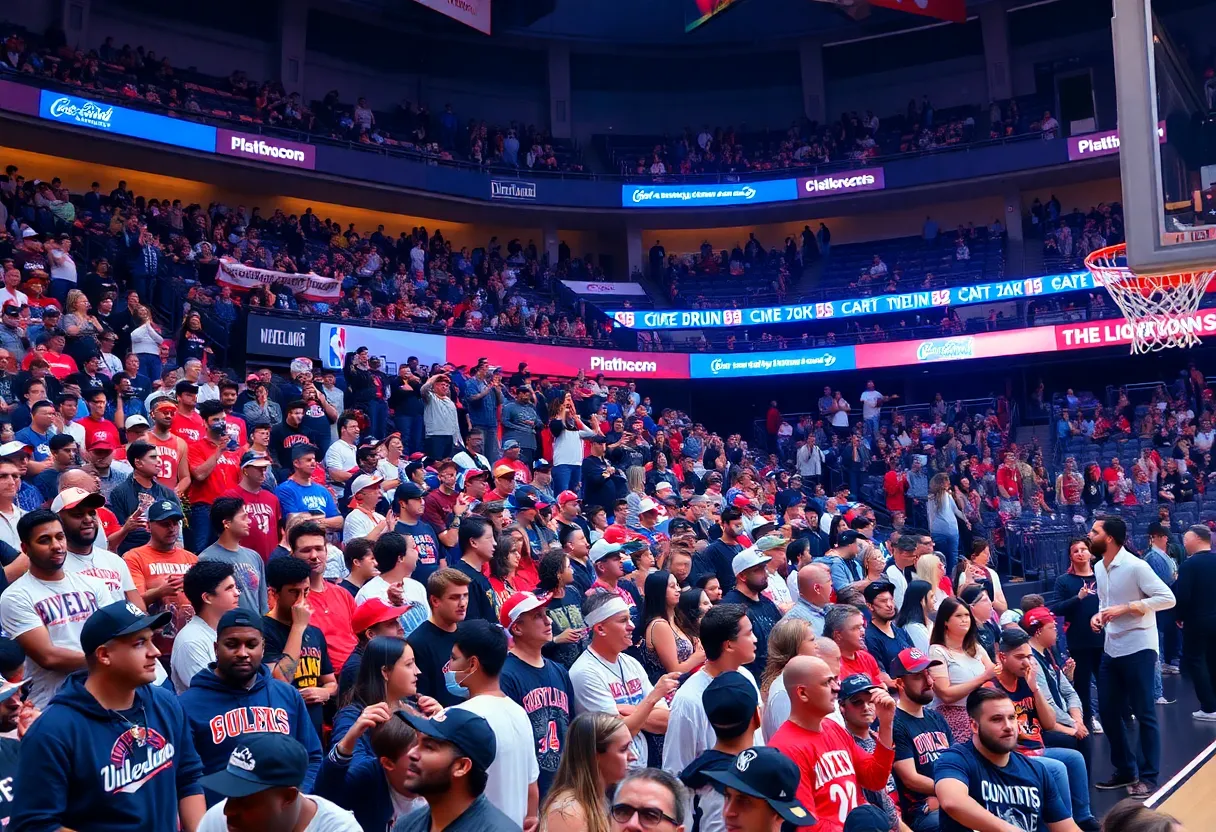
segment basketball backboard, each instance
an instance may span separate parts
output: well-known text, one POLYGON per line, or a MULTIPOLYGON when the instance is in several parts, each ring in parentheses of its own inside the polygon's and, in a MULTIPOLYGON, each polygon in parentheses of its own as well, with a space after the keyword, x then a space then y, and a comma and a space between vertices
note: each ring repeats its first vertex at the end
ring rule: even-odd
POLYGON ((1138 274, 1159 274, 1216 267, 1216 122, 1209 114, 1213 105, 1205 99, 1204 78, 1190 65, 1152 9, 1152 0, 1114 0, 1113 35, 1117 94, 1121 176, 1129 267, 1138 274))

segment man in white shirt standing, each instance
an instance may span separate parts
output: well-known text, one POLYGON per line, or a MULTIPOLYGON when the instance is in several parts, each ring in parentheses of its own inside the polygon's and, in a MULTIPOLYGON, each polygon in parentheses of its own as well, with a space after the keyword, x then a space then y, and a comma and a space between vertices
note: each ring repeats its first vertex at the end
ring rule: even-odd
POLYGON ((121 598, 121 594, 113 595, 102 580, 77 572, 66 572, 63 565, 68 556, 67 543, 59 518, 52 512, 40 508, 24 516, 18 524, 23 553, 29 558, 29 571, 9 586, 0 598, 0 625, 8 636, 16 640, 26 653, 25 678, 31 682, 28 699, 39 709, 45 709, 68 675, 85 667, 85 657, 80 644, 80 635, 85 622, 94 611, 121 598))
POLYGON ((487 772, 488 778, 484 794, 491 803, 521 827, 535 826, 539 808, 539 769, 529 717, 522 707, 503 693, 499 685, 499 676, 508 653, 508 638, 505 630, 495 623, 475 619, 461 622, 458 626, 446 675, 449 691, 455 694, 454 686, 465 690, 469 699, 455 707, 473 712, 487 721, 495 736, 498 751, 487 772))
POLYGON ((887 397, 877 391, 873 379, 866 382, 866 389, 859 397, 863 406, 863 419, 867 436, 873 439, 878 435, 881 406, 891 399, 899 398, 897 394, 887 397))
POLYGON ((375 597, 391 607, 409 607, 400 617, 404 637, 408 637, 430 614, 426 588, 418 581, 411 577, 418 562, 418 553, 412 537, 395 532, 386 532, 376 541, 373 552, 379 574, 366 581, 361 587, 355 598, 356 608, 375 597))
POLYGON ((1127 538, 1126 524, 1117 516, 1095 520, 1089 534, 1089 550, 1102 559, 1094 568, 1100 608, 1090 623, 1095 633, 1105 628, 1103 670, 1099 679, 1099 713, 1107 734, 1114 774, 1109 780, 1094 784, 1100 791, 1126 788, 1128 796, 1143 800, 1156 791, 1160 758, 1160 734, 1154 696, 1154 684, 1159 647, 1156 613, 1174 607, 1176 598, 1147 562, 1123 548, 1127 538), (1132 749, 1123 718, 1130 709, 1139 728, 1139 755, 1132 749))
POLYGON ((182 590, 194 611, 194 616, 178 633, 173 642, 170 664, 171 676, 175 690, 179 694, 189 688, 193 676, 216 660, 215 647, 218 623, 223 614, 237 607, 240 593, 237 587, 232 565, 224 561, 211 560, 196 562, 183 576, 182 590))
POLYGON ((59 516, 68 551, 63 567, 63 571, 84 573, 102 580, 116 600, 126 599, 141 610, 145 609, 144 601, 136 588, 128 566, 122 558, 97 545, 97 539, 101 532, 101 525, 96 510, 105 505, 105 500, 100 493, 91 493, 79 487, 69 487, 59 493, 51 504, 51 510, 59 516))
POLYGON ((337 422, 339 438, 331 444, 325 455, 324 465, 330 481, 339 484, 344 483, 352 477, 352 472, 358 467, 356 449, 360 433, 359 423, 354 413, 347 411, 339 416, 337 422))
POLYGON ((632 643, 633 626, 628 607, 618 594, 602 592, 588 596, 584 609, 584 622, 592 635, 591 646, 576 659, 569 672, 577 711, 614 713, 621 717, 633 737, 631 747, 635 759, 629 762, 630 771, 648 766, 647 742, 640 732, 666 733, 669 715, 665 697, 677 688, 679 673, 668 673, 652 686, 642 665, 624 652, 632 643))
MULTIPOLYGON (((745 666, 756 659, 756 637, 744 607, 739 604, 718 604, 707 611, 701 621, 701 638, 707 661, 680 687, 672 701, 663 750, 662 768, 677 776, 694 760, 717 742, 715 731, 706 716, 702 695, 713 679, 727 671, 737 671, 754 685, 759 699, 759 688, 753 675, 745 666)), ((762 744, 762 737, 757 729, 754 744, 762 744)))
POLYGON ((830 409, 831 415, 831 423, 836 433, 840 436, 842 440, 847 438, 849 433, 849 413, 852 407, 844 398, 841 392, 837 390, 834 394, 830 409))

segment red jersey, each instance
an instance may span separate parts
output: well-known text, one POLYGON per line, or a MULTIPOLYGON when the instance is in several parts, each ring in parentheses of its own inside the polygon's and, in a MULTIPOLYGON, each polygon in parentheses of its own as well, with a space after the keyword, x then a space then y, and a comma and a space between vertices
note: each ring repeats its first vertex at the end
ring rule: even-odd
POLYGON ((424 499, 424 506, 423 519, 431 525, 435 530, 441 531, 447 528, 448 517, 453 511, 459 497, 459 493, 445 494, 441 489, 437 488, 428 492, 424 499))
POLYGON ((906 512, 905 492, 907 485, 907 478, 905 473, 892 470, 884 474, 883 485, 887 508, 891 511, 906 512))
POLYGON ((1003 465, 997 470, 996 477, 997 485, 1004 489, 1010 499, 1020 499, 1021 475, 1019 470, 1016 466, 1011 468, 1007 466, 1003 465))
POLYGON ((280 537, 279 530, 282 523, 282 510, 277 496, 265 487, 255 494, 238 485, 225 492, 222 496, 238 498, 243 501, 250 521, 250 531, 248 536, 241 541, 242 545, 258 553, 267 562, 271 553, 279 543, 280 537))
POLYGON ((847 814, 865 801, 861 788, 885 792, 894 761, 894 750, 878 743, 872 755, 858 747, 846 730, 832 720, 823 719, 818 732, 808 730, 791 721, 786 721, 768 742, 768 746, 779 751, 798 765, 801 775, 796 797, 817 819, 816 832, 842 832, 847 814))
POLYGON ((205 436, 206 432, 206 426, 204 420, 195 412, 189 415, 182 414, 180 411, 174 415, 170 428, 171 433, 184 439, 189 447, 205 436))
POLYGON ((504 457, 493 463, 492 469, 502 465, 510 467, 515 470, 515 480, 517 484, 522 485, 530 484, 532 475, 529 467, 521 460, 517 459, 513 460, 504 457))
MULTIPOLYGON (((237 485, 240 477, 240 451, 227 451, 225 439, 225 447, 209 476, 203 481, 193 481, 189 487, 188 495, 191 503, 210 504, 219 496, 237 485)), ((212 457, 218 445, 209 440, 189 444, 188 457, 191 469, 195 470, 212 457)))
POLYGON ((851 660, 846 660, 842 654, 841 661, 840 678, 844 679, 852 675, 859 674, 867 676, 875 685, 882 685, 879 668, 877 662, 869 652, 863 649, 859 649, 851 660))
POLYGON ((147 441, 158 448, 159 468, 156 481, 172 490, 176 489, 180 475, 181 466, 188 461, 182 457, 181 447, 179 443, 180 437, 173 435, 166 439, 159 439, 154 432, 149 432, 146 437, 147 441))
POLYGON ((108 439, 116 449, 122 447, 116 425, 108 419, 95 420, 90 417, 86 417, 76 420, 85 430, 85 449, 90 449, 97 440, 108 439))
POLYGON ((331 663, 336 672, 342 667, 357 645, 357 639, 353 632, 351 619, 355 608, 354 599, 347 590, 335 584, 322 581, 322 590, 309 592, 308 601, 312 611, 309 623, 320 629, 324 636, 331 663))
POLYGON ((78 372, 78 368, 73 358, 69 355, 56 353, 47 348, 40 356, 36 350, 32 350, 27 354, 22 362, 22 369, 29 370, 31 362, 36 358, 41 357, 48 362, 50 373, 57 379, 61 381, 68 376, 78 372))

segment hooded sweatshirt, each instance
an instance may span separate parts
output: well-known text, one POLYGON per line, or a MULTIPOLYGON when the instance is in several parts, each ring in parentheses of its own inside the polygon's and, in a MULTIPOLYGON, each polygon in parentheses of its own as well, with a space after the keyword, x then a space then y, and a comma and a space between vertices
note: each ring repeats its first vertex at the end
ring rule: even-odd
POLYGON ((706 776, 704 772, 725 770, 733 767, 735 756, 715 749, 709 749, 698 756, 680 773, 679 778, 687 786, 689 800, 685 815, 687 832, 724 832, 725 827, 723 819, 724 801, 723 795, 714 788, 715 782, 706 776))
POLYGON ((203 772, 183 709, 171 692, 151 684, 136 689, 134 707, 120 713, 104 709, 84 686, 88 671, 78 671, 70 676, 22 741, 9 828, 42 832, 66 828, 121 832, 176 830, 179 799, 203 792, 199 781, 203 772))
POLYGON ((353 812, 356 820, 364 830, 385 830, 394 817, 394 808, 389 786, 379 759, 372 748, 369 733, 364 733, 356 743, 353 755, 347 759, 338 752, 338 744, 354 725, 363 710, 363 705, 349 705, 338 711, 334 719, 329 752, 323 761, 315 785, 315 794, 332 801, 353 812))
MULTIPOLYGON (((311 792, 322 758, 320 741, 301 695, 291 684, 272 678, 269 668, 262 666, 248 688, 234 688, 218 677, 213 663, 193 677, 189 688, 178 698, 187 716, 204 773, 209 774, 225 769, 230 755, 240 736, 247 733, 275 732, 290 735, 303 744, 309 755, 309 770, 300 789, 307 794, 311 792)), ((222 799, 221 795, 206 790, 207 805, 212 805, 222 799)))

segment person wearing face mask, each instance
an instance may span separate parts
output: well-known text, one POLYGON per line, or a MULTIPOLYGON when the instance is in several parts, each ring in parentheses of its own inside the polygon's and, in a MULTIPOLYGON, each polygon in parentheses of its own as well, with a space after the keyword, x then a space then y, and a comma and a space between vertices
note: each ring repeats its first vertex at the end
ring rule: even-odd
POLYGON ((426 582, 430 617, 416 627, 407 639, 413 649, 422 674, 419 681, 419 693, 432 697, 446 707, 461 702, 461 697, 449 692, 446 684, 445 671, 449 663, 458 625, 466 616, 470 586, 468 575, 453 568, 442 568, 431 575, 426 582))
POLYGON ((498 745, 498 753, 487 771, 488 778, 484 794, 490 802, 522 828, 535 823, 539 804, 538 778, 539 766, 535 753, 530 720, 523 708, 504 694, 499 685, 499 676, 507 656, 507 634, 498 624, 479 620, 466 620, 458 625, 444 682, 450 694, 464 699, 455 709, 470 711, 487 721, 493 731, 498 745))
POLYGON ((199 405, 198 414, 205 423, 205 434, 198 442, 189 442, 188 459, 192 482, 188 494, 190 506, 189 529, 190 551, 201 552, 217 540, 210 525, 210 512, 213 501, 236 486, 240 478, 240 451, 227 433, 225 412, 220 402, 212 400, 199 405))

